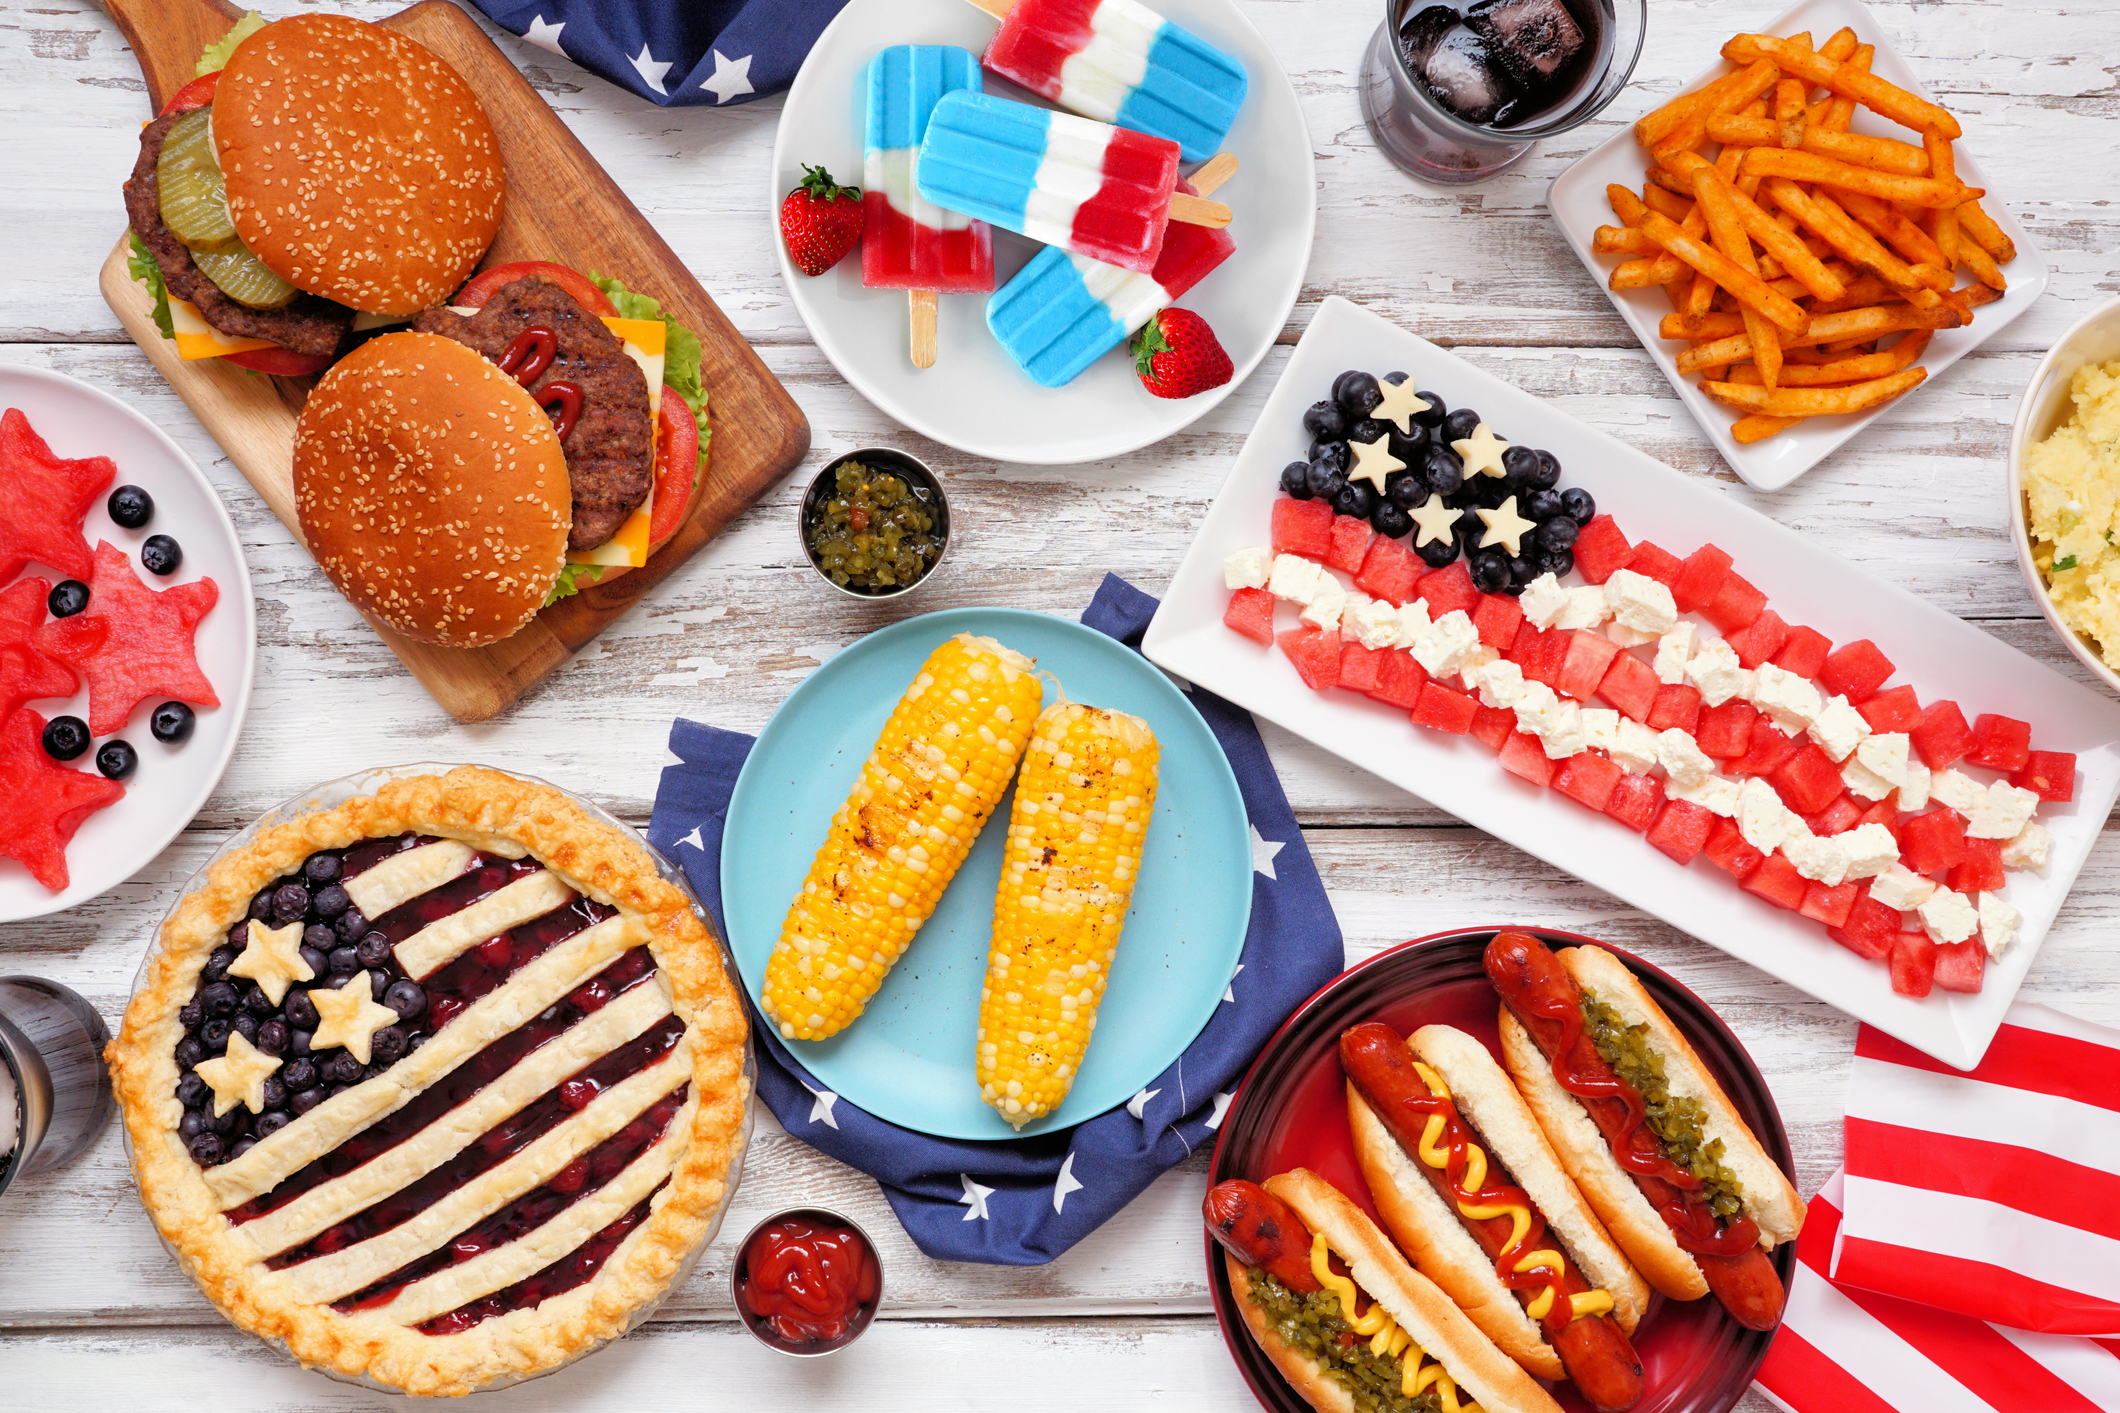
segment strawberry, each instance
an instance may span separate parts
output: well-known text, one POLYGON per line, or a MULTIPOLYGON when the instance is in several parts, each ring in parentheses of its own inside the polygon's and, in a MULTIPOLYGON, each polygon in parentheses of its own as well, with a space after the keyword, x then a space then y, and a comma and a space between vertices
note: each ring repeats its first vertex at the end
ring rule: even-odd
POLYGON ((783 199, 780 222, 783 236, 795 265, 807 276, 824 274, 858 244, 862 234, 864 210, 861 188, 836 184, 824 168, 805 165, 803 182, 783 199))
POLYGON ((1230 382, 1234 374, 1233 363, 1206 322, 1193 312, 1166 307, 1138 332, 1132 343, 1136 371, 1147 390, 1159 397, 1174 399, 1187 398, 1230 382))

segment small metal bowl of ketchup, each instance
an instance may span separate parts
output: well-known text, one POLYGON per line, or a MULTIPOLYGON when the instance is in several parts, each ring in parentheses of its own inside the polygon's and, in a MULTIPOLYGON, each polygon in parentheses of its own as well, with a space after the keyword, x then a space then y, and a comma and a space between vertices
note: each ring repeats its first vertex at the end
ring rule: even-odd
POLYGON ((732 1292, 736 1308, 746 1328, 765 1345, 790 1356, 809 1357, 834 1353, 858 1339, 874 1320, 882 1288, 880 1261, 873 1243, 857 1222, 824 1208, 790 1209, 764 1219, 745 1237, 732 1271, 732 1292))

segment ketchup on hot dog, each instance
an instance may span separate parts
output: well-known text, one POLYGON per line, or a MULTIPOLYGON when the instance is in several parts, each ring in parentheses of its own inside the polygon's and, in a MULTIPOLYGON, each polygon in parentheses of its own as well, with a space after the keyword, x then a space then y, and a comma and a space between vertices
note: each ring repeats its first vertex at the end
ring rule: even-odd
POLYGON ((820 1224, 800 1216, 775 1222, 756 1233, 743 1252, 739 1291, 743 1308, 777 1338, 793 1345, 835 1343, 848 1337, 863 1310, 876 1304, 881 1279, 875 1254, 862 1234, 852 1228, 820 1224))

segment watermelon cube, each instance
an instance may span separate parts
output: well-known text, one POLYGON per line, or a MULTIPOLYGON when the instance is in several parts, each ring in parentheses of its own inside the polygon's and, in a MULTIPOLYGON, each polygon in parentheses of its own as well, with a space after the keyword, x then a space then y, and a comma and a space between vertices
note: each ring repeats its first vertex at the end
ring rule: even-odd
POLYGON ((1645 832, 1655 820, 1664 798, 1663 786, 1654 776, 1625 773, 1614 786, 1606 801, 1603 812, 1638 832, 1645 832))
POLYGON ((1284 631, 1278 635, 1276 641, 1281 650, 1290 660, 1306 685, 1319 690, 1337 685, 1341 654, 1341 644, 1337 631, 1329 632, 1306 626, 1284 631))
POLYGON ((1233 592, 1224 616, 1225 625, 1263 645, 1272 646, 1274 639, 1274 597, 1265 589, 1239 588, 1233 592))
POLYGON ((2030 730, 2029 723, 1995 714, 1981 714, 1973 724, 1974 742, 1966 757, 1972 763, 2012 773, 2028 763, 2030 730))
POLYGON ((1445 567, 1426 574, 1417 584, 1416 594, 1427 601, 1431 618, 1436 620, 1452 610, 1461 610, 1470 615, 1478 606, 1480 593, 1473 585, 1465 562, 1462 558, 1445 567))
POLYGON ((1673 584, 1683 563, 1674 555, 1651 542, 1643 541, 1634 546, 1624 567, 1663 583, 1668 587, 1673 584))
POLYGON ((1334 512, 1332 506, 1324 501, 1300 501, 1284 497, 1273 502, 1270 543, 1275 554, 1289 553, 1323 561, 1331 547, 1334 512))
POLYGON ((1962 759, 1973 743, 1973 733, 1957 703, 1949 699, 1930 704, 1923 710, 1920 722, 1909 730, 1911 744, 1926 764, 1933 769, 1946 769, 1962 759))
POLYGON ((1385 652, 1379 667, 1377 684, 1369 691, 1372 698, 1409 712, 1417 705, 1423 688, 1428 680, 1426 670, 1405 651, 1385 652))
POLYGON ((1746 753, 1729 767, 1736 774, 1751 776, 1768 776, 1797 750, 1796 742, 1777 728, 1763 715, 1754 720, 1746 753))
POLYGON ((1837 928, 1829 927, 1829 937, 1870 961, 1882 961, 1888 957, 1900 934, 1901 917, 1897 911, 1871 899, 1865 889, 1859 888, 1846 922, 1837 928))
POLYGON ((1511 711, 1477 704, 1469 734, 1490 748, 1499 751, 1515 731, 1515 714, 1511 711))
POLYGON ((1789 627, 1782 645, 1772 659, 1775 665, 1805 678, 1816 678, 1831 649, 1831 641, 1814 629, 1802 626, 1789 627))
POLYGON ((1805 822, 1815 835, 1827 837, 1843 833, 1858 826, 1862 817, 1862 809, 1844 792, 1822 810, 1808 815, 1805 822))
POLYGON ((1723 761, 1735 760, 1747 754, 1753 726, 1761 714, 1750 703, 1738 698, 1733 698, 1720 705, 1706 708, 1703 713, 1697 737, 1701 750, 1712 758, 1723 761))
POLYGON ((1939 807, 1909 820, 1900 827, 1899 834, 1904 865, 1915 873, 1926 875, 1940 875, 1964 862, 1967 856, 1966 820, 1950 808, 1939 807))
POLYGON ((1909 732, 1921 723, 1922 715, 1915 690, 1909 685, 1902 684, 1879 692, 1861 704, 1857 709, 1874 733, 1909 732))
POLYGON ((2001 856, 2002 840, 1968 837, 1965 841, 1965 859, 1947 874, 1947 886, 1971 899, 1981 891, 1997 891, 2005 885, 2004 868, 2001 856))
POLYGON ((1600 634, 1585 630, 1577 630, 1569 634, 1570 644, 1556 688, 1561 693, 1580 701, 1588 701, 1596 691, 1609 665, 1621 652, 1619 646, 1600 634))
POLYGON ((1962 993, 1978 993, 1983 985, 1986 955, 1982 940, 1976 937, 1954 944, 1943 945, 1935 947, 1934 984, 1943 990, 1962 993))
POLYGON ((2029 790, 2048 802, 2066 803, 2072 801, 2075 770, 2075 755, 2071 753, 2032 750, 2028 754, 2026 763, 2011 774, 2009 780, 2012 785, 2029 790))
POLYGON ((1648 663, 1630 653, 1623 652, 1614 658, 1597 688, 1597 694, 1625 715, 1638 722, 1646 721, 1662 685, 1648 663))
POLYGON ((1510 660, 1517 663, 1526 679, 1553 686, 1558 683, 1571 646, 1570 635, 1556 630, 1540 630, 1527 620, 1520 625, 1515 642, 1507 654, 1510 660))
POLYGON ((1791 809, 1802 815, 1817 815, 1845 793, 1839 767, 1818 746, 1806 740, 1791 751, 1773 770, 1770 781, 1791 809))
POLYGON ((1714 602, 1733 562, 1731 556, 1711 544, 1702 547, 1682 561, 1678 573, 1671 585, 1676 606, 1681 613, 1701 612, 1714 602))
POLYGON ((1727 636, 1751 625, 1765 611, 1766 595, 1736 573, 1726 573, 1713 600, 1701 610, 1704 616, 1727 636))
POLYGON ((1765 856, 1759 866, 1745 877, 1741 885, 1745 890, 1784 909, 1795 911, 1801 909, 1809 883, 1783 855, 1777 852, 1765 856))
POLYGON ((1838 928, 1846 924, 1860 890, 1859 884, 1848 883, 1829 887, 1815 881, 1810 881, 1799 909, 1803 915, 1821 923, 1830 928, 1838 928))
POLYGON ((1741 665, 1749 669, 1770 661, 1783 645, 1787 634, 1786 626, 1779 614, 1771 610, 1764 610, 1747 626, 1729 634, 1727 640, 1730 646, 1737 654, 1741 665))
POLYGON ((1624 772, 1622 768, 1605 757, 1586 751, 1568 758, 1561 764, 1552 781, 1555 788, 1593 811, 1602 812, 1624 772))
POLYGON ((1704 847, 1704 851, 1712 863, 1742 880, 1759 867, 1765 855, 1744 840, 1736 821, 1719 817, 1704 847))
POLYGON ((1515 641, 1524 617, 1517 599, 1506 595, 1483 595, 1471 618, 1482 643, 1498 652, 1506 652, 1515 641))
POLYGON ((1413 724, 1456 734, 1468 734, 1478 704, 1472 697, 1442 686, 1432 678, 1423 688, 1418 702, 1410 714, 1413 724))
POLYGON ((1325 559, 1329 566, 1353 575, 1360 571, 1366 558, 1370 543, 1375 536, 1367 520, 1342 515, 1335 516, 1331 526, 1330 543, 1325 559))
POLYGON ((1899 836, 1898 810, 1893 796, 1888 796, 1865 809, 1855 827, 1873 823, 1880 824, 1892 832, 1896 841, 1899 836))
POLYGON ((1355 641, 1343 641, 1337 685, 1344 689, 1368 694, 1378 685, 1381 659, 1389 650, 1370 649, 1355 641))
POLYGON ((1926 997, 1932 989, 1937 962, 1937 947, 1922 934, 1901 932, 1892 944, 1889 961, 1892 988, 1896 993, 1917 998, 1926 997))
POLYGON ((1702 713, 1702 699, 1698 690, 1689 684, 1660 684, 1650 707, 1646 724, 1653 730, 1678 729, 1690 734, 1697 733, 1702 713))
POLYGON ((1893 674, 1894 666, 1870 640, 1862 639, 1847 644, 1830 653, 1821 668, 1819 678, 1827 691, 1845 696, 1850 703, 1858 705, 1873 696, 1893 674))
POLYGON ((1648 842, 1679 864, 1686 865, 1703 850, 1718 817, 1703 807, 1684 800, 1667 800, 1660 814, 1647 833, 1648 842))
POLYGON ((1600 514, 1583 526, 1573 547, 1576 566, 1588 583, 1601 585, 1615 572, 1626 565, 1631 553, 1631 546, 1610 515, 1600 514))
POLYGON ((1356 577, 1356 585, 1375 598, 1399 605, 1410 601, 1417 580, 1426 568, 1401 541, 1385 536, 1377 536, 1373 540, 1356 577))
POLYGON ((1510 773, 1542 788, 1552 781, 1557 764, 1547 757, 1539 739, 1526 733, 1512 732, 1500 748, 1499 760, 1502 767, 1510 773))

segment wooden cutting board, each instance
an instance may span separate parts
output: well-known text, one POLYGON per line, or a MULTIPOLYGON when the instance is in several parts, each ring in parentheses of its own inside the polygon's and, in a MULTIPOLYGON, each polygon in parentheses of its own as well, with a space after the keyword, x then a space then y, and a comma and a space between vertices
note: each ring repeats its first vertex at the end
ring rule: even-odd
MULTIPOLYGON (((621 278, 630 289, 659 298, 665 311, 700 336, 712 434, 709 458, 692 517, 642 568, 618 575, 548 608, 511 638, 481 649, 448 649, 412 642, 371 619, 371 626, 450 714, 462 722, 483 721, 506 709, 619 616, 799 462, 811 441, 808 422, 790 396, 644 217, 467 13, 442 0, 426 0, 379 22, 433 50, 458 71, 478 95, 499 137, 508 185, 502 225, 484 264, 540 258, 621 278)), ((123 235, 101 272, 101 290, 122 324, 280 519, 301 539, 293 497, 291 452, 295 419, 314 380, 261 377, 213 360, 185 363, 152 322, 152 300, 125 267, 130 245, 123 235)), ((103 0, 142 65, 152 113, 190 79, 202 49, 220 38, 244 12, 222 0, 103 0)), ((108 182, 114 211, 125 172, 113 171, 108 182)))

